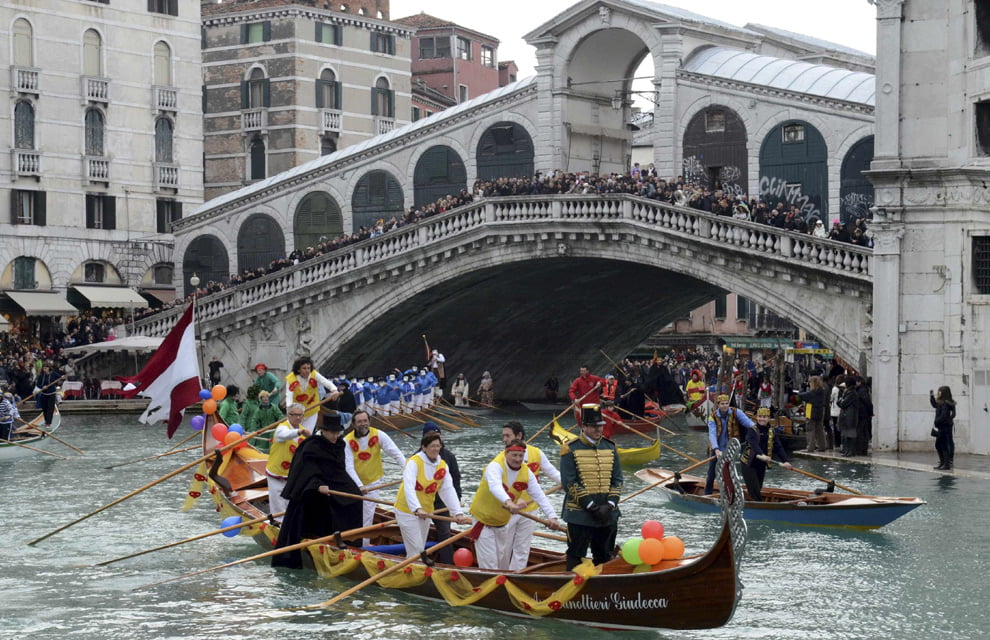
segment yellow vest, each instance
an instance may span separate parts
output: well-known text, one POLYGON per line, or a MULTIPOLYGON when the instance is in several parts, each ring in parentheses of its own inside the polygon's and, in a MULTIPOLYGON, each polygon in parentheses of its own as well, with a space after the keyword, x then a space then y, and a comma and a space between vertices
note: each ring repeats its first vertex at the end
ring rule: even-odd
MULTIPOLYGON (((541 469, 541 464, 542 456, 541 452, 537 447, 527 444, 527 449, 525 458, 526 462, 524 466, 528 467, 529 471, 539 480, 541 469)), ((522 492, 518 498, 531 503, 522 511, 529 512, 537 510, 538 506, 528 492, 524 487, 522 492)), ((505 468, 505 459, 504 450, 498 454, 494 460, 500 463, 505 468)))
MULTIPOLYGON (((417 478, 415 490, 422 509, 431 513, 434 509, 435 498, 448 474, 448 468, 446 462, 441 459, 432 478, 425 477, 425 463, 421 455, 415 454, 410 459, 417 467, 417 478)), ((396 509, 408 514, 414 514, 409 507, 405 497, 405 482, 400 485, 395 505, 396 509)))
POLYGON ((306 382, 300 381, 296 375, 290 372, 286 377, 287 384, 292 396, 293 402, 301 404, 305 407, 304 417, 308 417, 316 414, 319 410, 320 400, 318 386, 318 382, 312 374, 306 382))
MULTIPOLYGON (((492 493, 486 477, 484 475, 471 503, 470 512, 475 518, 486 525, 499 527, 508 523, 511 514, 492 493)), ((506 465, 503 451, 500 461, 498 456, 492 461, 501 465, 503 476, 503 488, 512 500, 516 501, 528 495, 527 490, 530 470, 525 464, 520 467, 515 480, 511 486, 507 486, 504 482, 510 471, 506 465)))
MULTIPOLYGON (((268 457, 268 462, 265 470, 271 475, 282 478, 287 478, 293 456, 299 444, 304 438, 301 436, 294 439, 283 442, 279 442, 272 438, 272 442, 268 457)), ((287 421, 280 424, 286 425, 291 427, 287 421)))
POLYGON ((706 386, 704 382, 699 380, 700 381, 689 380, 686 386, 687 393, 689 402, 703 399, 706 392, 706 386))
POLYGON ((345 435, 345 441, 353 453, 355 470, 364 485, 372 484, 383 476, 382 451, 380 444, 379 430, 370 427, 368 435, 367 449, 361 449, 357 437, 353 431, 345 435))

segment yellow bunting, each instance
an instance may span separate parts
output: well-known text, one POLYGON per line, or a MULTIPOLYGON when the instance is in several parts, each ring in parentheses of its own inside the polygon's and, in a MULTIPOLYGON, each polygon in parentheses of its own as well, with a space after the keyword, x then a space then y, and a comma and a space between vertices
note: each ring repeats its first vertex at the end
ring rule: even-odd
POLYGON ((189 509, 194 505, 197 498, 201 497, 204 485, 207 478, 207 465, 205 461, 196 468, 185 499, 180 510, 185 511, 189 509))

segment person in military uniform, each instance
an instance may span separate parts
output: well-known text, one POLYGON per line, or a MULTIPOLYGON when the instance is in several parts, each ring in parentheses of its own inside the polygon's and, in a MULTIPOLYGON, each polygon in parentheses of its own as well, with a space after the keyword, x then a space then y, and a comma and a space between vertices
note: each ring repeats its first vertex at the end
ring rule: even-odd
POLYGON ((561 446, 560 474, 565 493, 562 518, 568 525, 566 565, 569 571, 581 563, 590 545, 593 562, 597 565, 605 563, 612 558, 617 532, 619 513, 618 505, 623 478, 615 443, 602 437, 604 423, 597 405, 582 405, 581 438, 561 446))
POLYGON ((710 452, 713 456, 709 465, 705 488, 705 495, 713 494, 716 466, 718 461, 728 444, 730 438, 738 439, 743 446, 749 446, 759 450, 759 444, 753 422, 749 418, 742 410, 730 406, 730 397, 726 394, 717 395, 717 407, 707 420, 710 452))
POLYGON ((792 468, 785 448, 781 439, 777 438, 773 427, 770 423, 770 408, 762 407, 757 410, 756 428, 759 447, 753 447, 748 443, 743 449, 741 457, 742 469, 742 474, 745 481, 750 500, 762 501, 761 493, 764 482, 766 471, 774 455, 781 462, 782 466, 788 470, 792 468))

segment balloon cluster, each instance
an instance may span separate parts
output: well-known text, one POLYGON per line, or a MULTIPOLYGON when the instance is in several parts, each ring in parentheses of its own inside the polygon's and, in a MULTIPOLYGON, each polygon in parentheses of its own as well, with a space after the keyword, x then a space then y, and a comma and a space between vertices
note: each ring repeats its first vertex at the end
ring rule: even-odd
POLYGON ((642 537, 632 538, 626 541, 621 548, 622 559, 632 565, 656 569, 661 561, 668 560, 674 560, 682 557, 685 549, 684 544, 678 536, 664 536, 664 526, 659 522, 651 520, 644 522, 641 528, 642 537))
MULTIPOLYGON (((211 435, 217 442, 225 445, 229 445, 241 439, 245 432, 243 426, 236 423, 229 426, 229 427, 221 423, 216 423, 211 428, 211 435)), ((248 445, 246 440, 236 445, 234 449, 240 449, 248 445)))
POLYGON ((202 406, 204 414, 211 415, 215 414, 218 409, 218 402, 222 401, 228 393, 225 386, 217 384, 211 390, 203 389, 199 392, 199 396, 203 401, 202 406))

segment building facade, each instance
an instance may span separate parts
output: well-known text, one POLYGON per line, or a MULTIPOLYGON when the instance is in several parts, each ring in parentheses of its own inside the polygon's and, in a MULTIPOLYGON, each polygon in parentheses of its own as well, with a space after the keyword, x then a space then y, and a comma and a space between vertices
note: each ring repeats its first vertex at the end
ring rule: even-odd
POLYGON ((410 121, 410 41, 413 30, 388 20, 388 1, 365 1, 334 5, 313 0, 270 0, 263 2, 236 0, 222 3, 204 3, 202 24, 205 191, 208 199, 264 179, 334 151, 384 133, 410 121))
POLYGON ((146 306, 145 299, 128 294, 133 286, 153 290, 172 286, 171 224, 202 201, 202 115, 200 103, 200 8, 197 0, 150 0, 146 4, 42 0, 0 6, 0 59, 7 70, 0 76, 0 88, 9 99, 0 113, 0 201, 8 203, 0 225, 0 309, 15 328, 27 328, 29 318, 72 314, 76 309, 65 302, 67 290, 76 286, 104 287, 105 300, 89 289, 92 306, 124 306, 108 298, 130 299, 130 306, 146 306))

